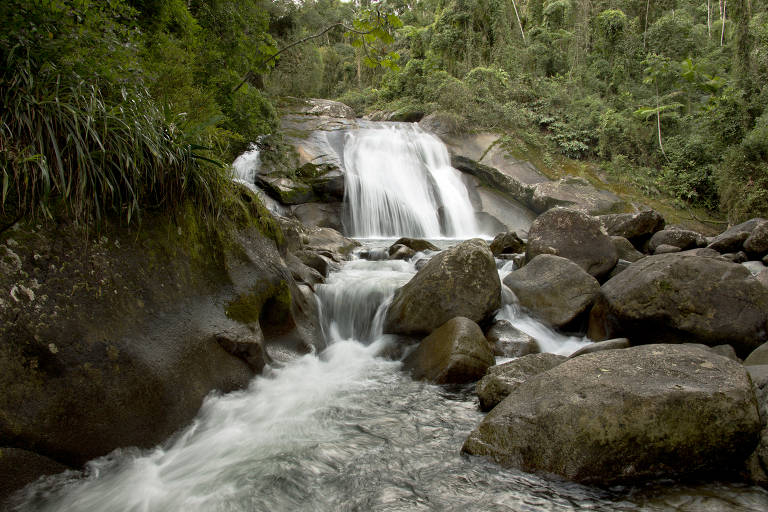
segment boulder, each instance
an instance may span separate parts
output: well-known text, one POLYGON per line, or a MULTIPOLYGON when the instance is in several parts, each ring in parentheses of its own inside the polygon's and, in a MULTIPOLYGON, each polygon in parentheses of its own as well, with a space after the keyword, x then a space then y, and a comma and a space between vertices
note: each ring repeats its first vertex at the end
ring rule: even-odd
POLYGON ((264 348, 264 337, 258 324, 254 324, 250 331, 244 328, 234 329, 232 328, 218 333, 214 336, 217 343, 230 354, 241 359, 246 362, 253 371, 258 374, 262 372, 264 368, 270 361, 269 357, 264 348))
POLYGON ((476 390, 480 401, 480 410, 487 411, 492 409, 503 400, 521 383, 534 376, 551 369, 564 362, 568 358, 564 356, 547 353, 540 353, 527 355, 518 359, 496 366, 491 367, 486 375, 478 382, 476 390))
POLYGON ((311 287, 313 290, 316 285, 324 283, 324 278, 321 273, 313 268, 306 265, 298 258, 294 254, 288 253, 284 259, 288 268, 290 269, 292 276, 297 283, 303 283, 311 287))
POLYGON ((279 174, 274 175, 257 175, 255 179, 257 185, 267 192, 268 195, 285 205, 296 205, 313 201, 317 201, 318 199, 310 185, 279 174))
POLYGON ((35 481, 40 477, 46 475, 51 475, 63 472, 70 468, 46 457, 30 451, 11 447, 0 447, 0 508, 2 508, 4 499, 17 490, 35 481))
POLYGON ((525 471, 559 475, 570 480, 605 485, 649 479, 670 478, 707 473, 723 475, 729 470, 739 467, 756 446, 761 425, 754 392, 744 366, 699 347, 680 345, 646 345, 620 350, 609 350, 573 358, 516 386, 507 397, 492 410, 466 440, 462 450, 470 454, 490 457, 499 464, 525 471))
POLYGON ((397 291, 385 317, 384 332, 403 334, 427 334, 454 317, 463 316, 477 322, 489 317, 500 305, 501 285, 493 256, 485 241, 478 239, 471 239, 458 244, 437 254, 426 263, 409 282, 397 291))
POLYGON ((291 210, 293 214, 299 221, 308 226, 313 226, 329 228, 339 231, 343 230, 342 213, 342 204, 338 202, 332 203, 306 203, 295 206, 291 210))
POLYGON ((713 258, 718 258, 723 259, 720 253, 712 249, 706 248, 697 248, 695 249, 690 249, 685 251, 681 251, 679 254, 694 256, 706 257, 713 258))
POLYGON ((582 348, 571 354, 568 358, 572 358, 588 354, 608 350, 624 349, 630 347, 630 341, 626 338, 617 338, 615 339, 607 340, 593 343, 582 348))
POLYGON ((619 259, 614 267, 608 275, 606 281, 611 279, 628 268, 632 264, 628 260, 619 259))
POLYGON ((766 220, 759 218, 754 218, 747 221, 729 228, 712 240, 707 247, 715 250, 721 253, 736 253, 742 250, 745 242, 749 237, 755 228, 766 220))
POLYGON ((417 253, 412 249, 404 245, 399 244, 395 244, 389 248, 388 252, 389 256, 389 259, 398 260, 406 260, 411 258, 417 253))
POLYGON ((431 334, 421 341, 414 351, 406 357, 403 363, 405 369, 410 371, 414 379, 430 381, 437 384, 461 384, 473 382, 481 378, 495 362, 487 342, 479 326, 469 318, 455 317, 434 330, 431 334))
POLYGON ((752 275, 756 276, 768 269, 762 262, 758 261, 747 261, 741 263, 744 267, 748 269, 752 275))
POLYGON ((726 260, 735 263, 745 263, 748 259, 747 255, 744 251, 740 251, 736 253, 730 253, 722 254, 721 257, 726 260))
POLYGON ((497 320, 488 330, 485 335, 487 340, 491 344, 494 355, 504 357, 521 357, 539 351, 537 342, 534 338, 517 329, 508 320, 497 320))
POLYGON ((356 117, 353 109, 347 105, 333 100, 314 98, 304 100, 302 112, 311 115, 339 118, 353 119, 356 117))
POLYGON ((677 343, 690 342, 710 345, 731 344, 739 355, 745 356, 766 339, 766 322, 768 318, 768 291, 743 267, 719 259, 679 254, 668 254, 647 257, 632 264, 628 269, 602 285, 602 292, 591 312, 589 324, 589 338, 600 340, 630 335, 634 343, 677 343))
POLYGON ((666 254, 677 253, 681 252, 681 248, 673 245, 666 244, 662 244, 657 246, 653 252, 653 253, 657 255, 662 254, 666 254))
POLYGON ((605 234, 599 221, 579 211, 563 208, 554 208, 538 217, 531 226, 526 251, 526 261, 530 261, 540 254, 551 254, 569 259, 577 264, 590 274, 598 279, 608 274, 615 265, 618 259, 617 252, 610 237, 605 234))
POLYGON ((518 236, 516 232, 512 231, 512 232, 501 233, 496 235, 490 246, 492 252, 496 257, 500 254, 516 254, 525 252, 525 242, 518 236))
POLYGON ((743 247, 745 251, 756 256, 758 258, 768 253, 768 221, 764 220, 756 225, 748 237, 744 242, 743 247))
MULTIPOLYGON (((437 246, 426 240, 406 237, 402 237, 394 242, 392 246, 398 245, 402 245, 407 247, 411 249, 415 252, 434 251, 439 251, 439 248, 437 246)), ((391 254, 391 247, 390 252, 391 254)))
POLYGON ((711 351, 717 354, 732 360, 736 361, 741 362, 741 360, 737 355, 734 349, 731 345, 726 344, 722 345, 717 345, 710 348, 711 351))
POLYGON ((763 421, 763 426, 760 436, 760 440, 757 447, 748 460, 746 465, 747 473, 753 483, 768 488, 768 365, 751 365, 745 367, 750 374, 755 392, 760 415, 763 421))
POLYGON ((665 229, 655 233, 650 239, 648 247, 649 252, 654 253, 659 246, 664 245, 673 246, 678 248, 682 251, 699 247, 704 247, 706 244, 706 239, 700 234, 691 230, 679 229, 665 229))
POLYGON ((648 210, 636 213, 629 213, 602 215, 598 217, 601 223, 605 228, 609 235, 622 237, 628 239, 636 248, 642 248, 645 242, 655 233, 663 229, 665 225, 665 220, 659 213, 653 210, 648 210))
POLYGON ((299 259, 301 263, 319 273, 323 278, 328 276, 332 269, 333 271, 336 267, 335 263, 327 257, 313 251, 304 250, 294 252, 294 256, 299 259))
POLYGON ((768 365, 768 343, 764 343, 755 349, 745 358, 744 363, 745 366, 760 365, 768 365))
POLYGON ((567 325, 591 307, 600 292, 600 285, 597 280, 586 272, 577 264, 565 258, 548 254, 541 254, 533 258, 525 267, 507 275, 503 283, 514 292, 521 305, 550 326, 557 328, 567 325))
POLYGON ((637 261, 645 256, 641 252, 637 251, 633 245, 628 239, 621 236, 611 236, 611 239, 616 250, 619 259, 631 262, 637 261))

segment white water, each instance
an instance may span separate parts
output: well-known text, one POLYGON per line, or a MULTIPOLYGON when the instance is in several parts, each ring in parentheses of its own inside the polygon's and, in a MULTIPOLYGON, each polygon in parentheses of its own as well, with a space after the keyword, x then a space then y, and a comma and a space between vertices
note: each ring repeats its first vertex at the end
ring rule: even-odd
POLYGON ((350 214, 349 234, 356 237, 369 238, 380 238, 406 236, 433 238, 469 238, 479 234, 474 212, 466 187, 459 171, 451 167, 447 148, 437 137, 420 129, 418 125, 399 123, 376 128, 365 128, 349 132, 344 151, 344 162, 346 170, 345 198, 350 214), (439 213, 441 206, 444 213, 442 225, 439 213))
POLYGON ((264 204, 273 214, 286 215, 286 209, 281 204, 270 197, 261 189, 255 185, 255 177, 261 167, 260 154, 260 150, 255 145, 251 145, 249 150, 238 156, 232 164, 231 169, 233 180, 247 187, 259 197, 264 204))
POLYGON ((120 450, 90 463, 85 474, 73 472, 48 478, 26 489, 17 499, 14 510, 54 512, 128 512, 378 511, 633 511, 766 510, 768 494, 757 488, 712 484, 700 488, 682 487, 601 490, 506 470, 484 460, 459 456, 463 440, 482 419, 472 388, 450 389, 414 381, 400 369, 400 364, 376 356, 386 346, 379 319, 394 290, 416 272, 410 262, 351 261, 319 288, 329 348, 319 354, 309 354, 254 380, 246 391, 208 397, 193 424, 153 451, 120 450))

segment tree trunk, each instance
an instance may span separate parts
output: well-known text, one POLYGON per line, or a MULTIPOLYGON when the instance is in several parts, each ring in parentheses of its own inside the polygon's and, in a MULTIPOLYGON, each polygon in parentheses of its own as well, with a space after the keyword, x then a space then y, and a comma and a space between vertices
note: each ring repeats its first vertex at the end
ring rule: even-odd
POLYGON ((722 6, 721 19, 722 20, 721 35, 720 46, 722 47, 724 44, 724 37, 726 20, 727 12, 726 14, 727 6, 727 0, 723 0, 722 6))
POLYGON ((711 8, 710 1, 712 0, 707 0, 707 20, 708 36, 708 40, 711 40, 711 8))
POLYGON ((644 26, 643 39, 644 49, 646 49, 646 44, 648 19, 649 9, 650 0, 647 0, 646 4, 645 21, 644 26))
POLYGON ((521 33, 524 44, 525 42, 525 36, 524 32, 518 12, 515 0, 512 0, 513 7, 515 12, 518 23, 521 33))

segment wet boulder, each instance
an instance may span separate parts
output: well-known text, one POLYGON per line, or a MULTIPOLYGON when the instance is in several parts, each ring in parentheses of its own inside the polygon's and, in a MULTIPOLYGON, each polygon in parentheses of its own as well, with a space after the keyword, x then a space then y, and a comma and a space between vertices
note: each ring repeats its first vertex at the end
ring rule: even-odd
POLYGON ((573 358, 516 386, 507 397, 492 410, 466 440, 463 452, 489 457, 501 465, 526 471, 558 475, 579 482, 606 484, 716 472, 720 474, 739 467, 756 446, 761 425, 754 393, 750 380, 743 366, 700 347, 685 345, 645 345, 622 350, 609 350, 573 358))
POLYGON ((258 324, 254 324, 249 330, 243 327, 227 329, 218 333, 214 336, 217 343, 228 353, 245 361, 252 370, 257 374, 261 373, 266 365, 270 362, 269 357, 264 348, 264 336, 258 324))
POLYGON ((648 210, 636 213, 627 213, 602 215, 597 217, 606 230, 609 235, 622 237, 628 239, 636 248, 642 248, 644 243, 654 234, 664 228, 665 224, 665 220, 658 212, 651 210, 648 210))
POLYGON ((650 253, 655 253, 658 247, 664 245, 670 246, 678 248, 682 251, 699 247, 704 247, 706 244, 706 239, 700 234, 694 231, 683 229, 672 228, 659 231, 654 234, 649 241, 648 249, 650 253))
POLYGON ((757 281, 746 268, 719 259, 682 254, 666 254, 643 258, 603 285, 600 296, 590 314, 589 337, 596 340, 628 336, 636 343, 702 343, 709 346, 731 344, 739 355, 745 356, 767 339, 766 322, 768 318, 768 290, 757 281))
POLYGON ((532 259, 524 268, 508 274, 503 283, 512 290, 518 299, 520 304, 546 323, 557 328, 567 325, 591 307, 600 292, 600 286, 597 280, 586 272, 577 264, 565 258, 548 254, 541 254, 532 259))
POLYGON ((401 245, 405 246, 409 248, 415 252, 434 251, 438 251, 440 249, 430 242, 422 239, 405 237, 401 237, 393 243, 393 244, 390 248, 390 255, 392 251, 392 247, 397 245, 401 245))
POLYGON ((519 357, 538 352, 539 348, 535 339, 514 327, 508 320, 498 320, 489 328, 485 335, 492 348, 494 355, 504 357, 519 357))
POLYGON ((457 317, 446 322, 421 341, 414 351, 406 357, 403 363, 405 369, 411 372, 414 379, 424 380, 438 384, 461 384, 473 382, 481 378, 495 362, 487 342, 479 326, 469 318, 457 317))
POLYGON ((526 251, 526 261, 530 261, 540 254, 550 254, 566 258, 576 263, 591 275, 599 279, 608 274, 615 265, 618 259, 616 248, 598 220, 579 211, 563 208, 553 208, 538 217, 531 226, 526 251))
POLYGON ((521 383, 534 376, 551 369, 564 362, 568 358, 564 356, 548 353, 526 355, 518 359, 499 365, 491 367, 483 378, 478 382, 476 390, 480 403, 481 410, 488 411, 492 409, 505 398, 521 383))
POLYGON ((443 251, 431 258, 412 279, 396 292, 385 318, 384 329, 386 333, 409 334, 428 334, 455 316, 463 316, 475 322, 488 318, 500 305, 501 285, 493 256, 485 241, 478 239, 470 239, 443 251))
POLYGON ((516 254, 525 252, 525 242, 518 236, 516 232, 512 231, 511 232, 501 233, 497 234, 490 245, 491 252, 496 256, 503 254, 516 254))
POLYGON ((407 246, 400 244, 395 244, 390 247, 388 251, 389 259, 400 260, 406 260, 412 258, 417 252, 407 246))

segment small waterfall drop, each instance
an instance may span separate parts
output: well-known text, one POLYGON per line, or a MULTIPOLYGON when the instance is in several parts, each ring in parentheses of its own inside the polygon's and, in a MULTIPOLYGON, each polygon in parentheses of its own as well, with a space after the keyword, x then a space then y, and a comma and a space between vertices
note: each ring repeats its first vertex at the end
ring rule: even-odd
POLYGON ((248 150, 237 157, 231 167, 232 180, 243 185, 244 185, 258 196, 266 207, 274 214, 283 215, 287 213, 285 207, 270 197, 261 189, 255 185, 255 178, 261 166, 260 154, 260 150, 255 144, 251 144, 248 150))
POLYGON ((366 128, 349 132, 344 152, 344 161, 347 173, 345 184, 345 198, 350 214, 349 235, 362 238, 382 238, 404 236, 435 238, 468 238, 477 235, 479 231, 467 190, 460 173, 450 165, 450 158, 446 147, 437 137, 424 131, 414 124, 394 123, 382 127, 366 128))

